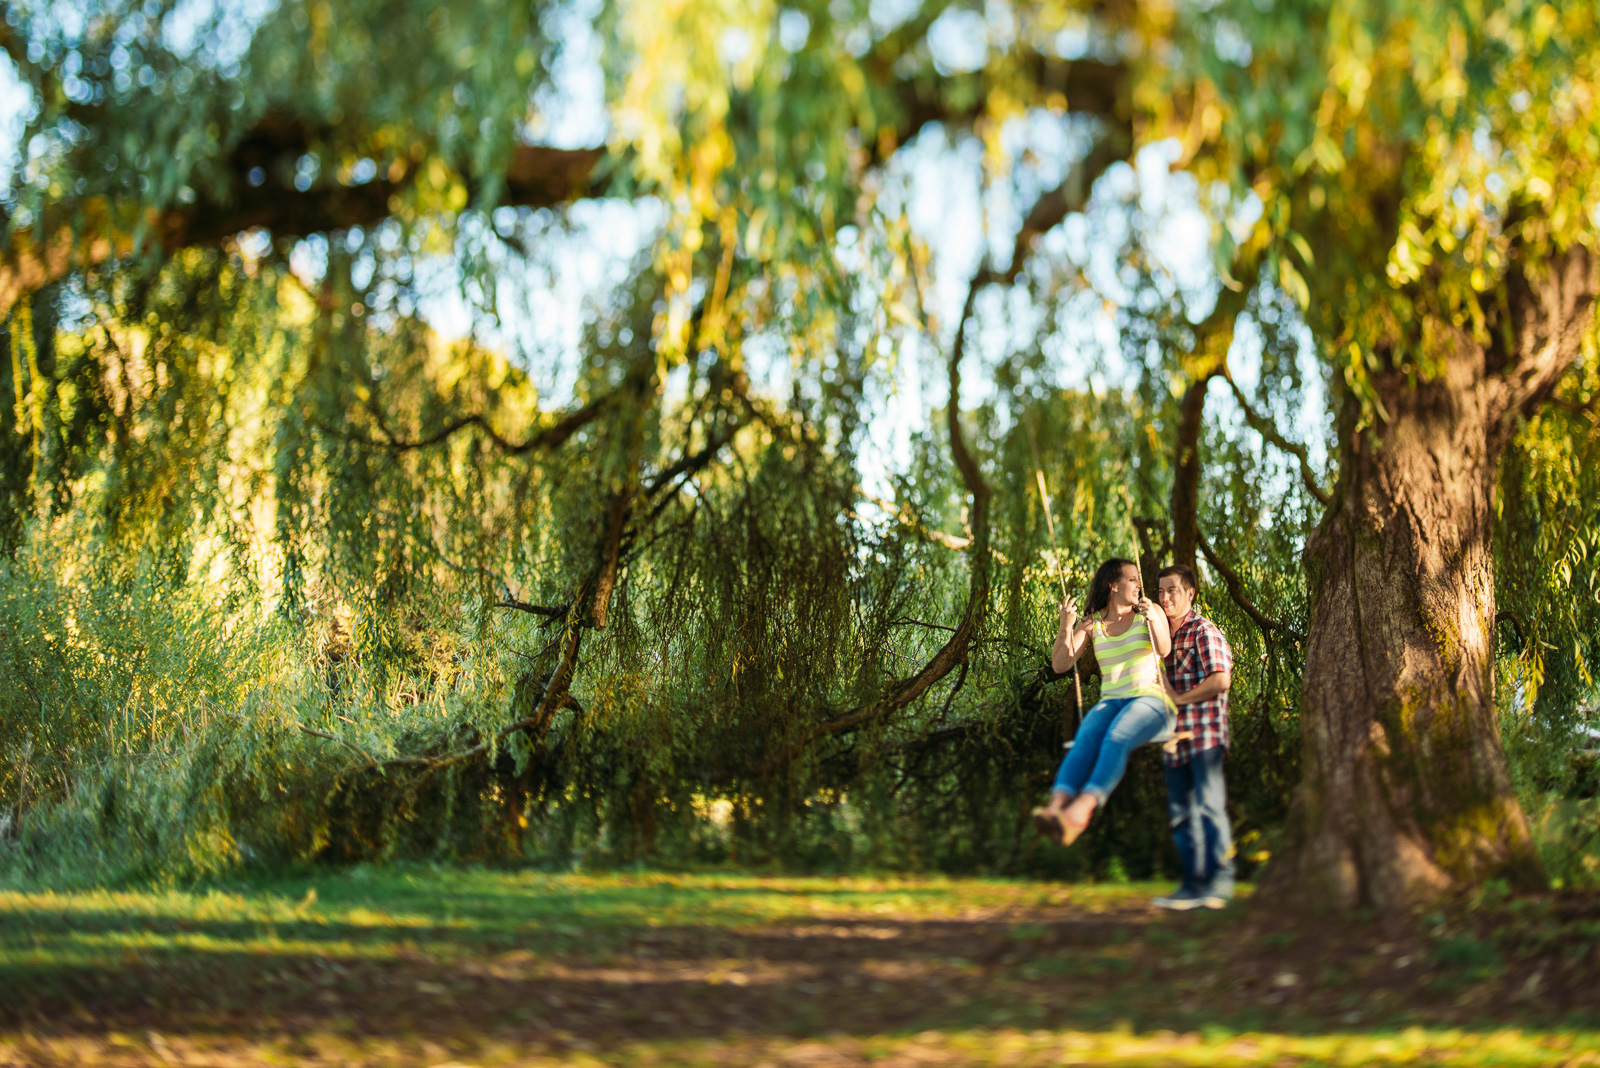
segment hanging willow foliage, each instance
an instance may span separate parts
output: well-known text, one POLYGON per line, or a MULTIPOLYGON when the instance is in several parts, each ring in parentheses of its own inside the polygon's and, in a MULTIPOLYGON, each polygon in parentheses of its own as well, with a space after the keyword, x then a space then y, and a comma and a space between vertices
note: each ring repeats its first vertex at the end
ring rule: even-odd
MULTIPOLYGON (((1073 597, 1105 556, 1194 563, 1209 579, 1200 601, 1236 649, 1230 782, 1248 862, 1274 851, 1307 753, 1316 779, 1340 759, 1300 723, 1303 687, 1326 723, 1378 716, 1377 699, 1329 703, 1331 668, 1305 673, 1312 650, 1337 659, 1356 633, 1316 607, 1338 567, 1301 565, 1306 543, 1368 546, 1341 525, 1394 409, 1448 388, 1443 323, 1469 321, 1497 376, 1514 361, 1490 335, 1529 328, 1546 282, 1562 358, 1484 427, 1482 460, 1500 472, 1491 562, 1473 572, 1499 602, 1490 657, 1524 795, 1587 789, 1571 736, 1592 693, 1595 359, 1585 278, 1583 108, 1593 15, 1523 5, 1481 29, 1516 59, 1478 72, 1483 106, 1456 111, 1451 54, 1433 34, 1402 56, 1428 5, 1325 19, 1316 3, 1226 4, 1227 12, 1022 5, 984 30, 984 55, 963 68, 936 46, 972 12, 934 1, 891 19, 864 2, 607 4, 590 24, 566 4, 285 0, 251 19, 116 2, 69 19, 48 4, 13 4, 0 43, 30 97, 22 160, 0 205, 0 436, 0 799, 6 864, 30 871, 196 874, 238 863, 392 857, 705 860, 1147 874, 1168 866, 1166 811, 1154 753, 1143 753, 1080 849, 1043 852, 1025 822, 1080 714, 1072 685, 1047 664, 1062 579, 1073 597), (932 254, 909 224, 910 155, 941 139, 980 162, 987 235, 952 315, 939 316, 932 254), (1177 193, 1211 212, 1216 278, 1181 285, 1154 250, 1163 220, 1143 215, 1144 146, 1177 193), (552 74, 596 40, 610 126, 586 149, 540 142, 563 89, 552 74), (1516 170, 1513 201, 1451 200, 1445 180, 1491 184, 1471 169, 1477 129, 1574 165, 1552 176, 1516 170), (893 466, 868 452, 904 360, 934 378, 931 410, 893 466), (574 287, 611 209, 623 211, 641 250, 611 278, 574 287), (1063 369, 1113 297, 1118 356, 1065 389, 1063 369), (581 335, 546 345, 545 309, 581 288, 581 335), (1566 88, 1529 114, 1521 75, 1566 88), (1306 415, 1316 389, 1330 392, 1337 423, 1306 415), (1049 130, 1054 148, 1017 147, 1018 131, 1049 130), (1400 166, 1415 146, 1437 167, 1422 175, 1400 166)), ((1407 648, 1447 657, 1450 641, 1417 638, 1407 648)), ((1392 588, 1425 585, 1419 564, 1392 588)))

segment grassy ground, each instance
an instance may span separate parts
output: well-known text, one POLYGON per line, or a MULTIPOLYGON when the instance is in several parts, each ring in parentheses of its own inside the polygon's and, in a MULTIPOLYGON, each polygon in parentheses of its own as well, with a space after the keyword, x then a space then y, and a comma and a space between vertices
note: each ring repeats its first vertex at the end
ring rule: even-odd
POLYGON ((200 891, 0 892, 0 1065, 126 1064, 498 1065, 502 1064, 819 1065, 1005 1064, 1230 1065, 1358 1064, 1509 1065, 1600 1064, 1600 901, 1575 897, 1506 902, 1388 929, 1360 917, 1283 919, 1242 903, 1224 913, 1157 914, 1145 904, 1157 887, 901 878, 794 879, 728 875, 576 875, 423 869, 354 870, 200 891))

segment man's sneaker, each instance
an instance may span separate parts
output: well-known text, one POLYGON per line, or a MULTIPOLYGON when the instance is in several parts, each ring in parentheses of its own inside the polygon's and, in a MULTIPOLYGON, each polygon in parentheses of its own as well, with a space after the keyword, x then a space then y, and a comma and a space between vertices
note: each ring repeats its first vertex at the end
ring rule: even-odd
POLYGON ((1198 903, 1205 908, 1215 910, 1223 910, 1228 906, 1229 899, 1220 895, 1212 894, 1203 897, 1199 899, 1198 903))
POLYGON ((1202 907, 1204 900, 1199 896, 1189 891, 1181 889, 1173 894, 1154 898, 1151 903, 1154 907, 1174 911, 1187 911, 1202 907))

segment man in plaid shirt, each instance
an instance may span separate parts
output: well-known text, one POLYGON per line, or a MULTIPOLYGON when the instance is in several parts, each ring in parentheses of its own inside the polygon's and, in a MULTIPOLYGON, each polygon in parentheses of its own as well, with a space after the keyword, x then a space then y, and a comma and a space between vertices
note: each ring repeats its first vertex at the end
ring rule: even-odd
POLYGON ((1163 753, 1170 818, 1183 869, 1183 883, 1175 893, 1153 901, 1159 907, 1177 910, 1225 907, 1234 890, 1231 830, 1227 814, 1223 764, 1229 743, 1228 692, 1231 685, 1232 651, 1220 629, 1193 609, 1197 586, 1194 571, 1183 565, 1172 565, 1158 573, 1158 601, 1169 619, 1173 647, 1165 662, 1166 674, 1178 706, 1177 732, 1193 732, 1193 738, 1178 741, 1175 750, 1163 753))

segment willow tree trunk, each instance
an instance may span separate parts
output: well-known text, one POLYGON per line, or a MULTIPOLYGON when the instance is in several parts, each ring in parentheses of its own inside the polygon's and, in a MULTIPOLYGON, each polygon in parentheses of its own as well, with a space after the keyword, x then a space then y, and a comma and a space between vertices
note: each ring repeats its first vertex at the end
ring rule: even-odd
POLYGON ((1526 887, 1544 878, 1510 779, 1497 727, 1493 645, 1495 608, 1492 527, 1497 461, 1518 417, 1544 401, 1574 360, 1590 320, 1596 270, 1586 253, 1567 257, 1536 283, 1514 278, 1509 285, 1503 349, 1458 332, 1442 373, 1430 382, 1410 385, 1401 377, 1376 383, 1385 411, 1371 431, 1344 435, 1340 487, 1306 551, 1313 600, 1304 692, 1304 779, 1290 821, 1288 849, 1267 887, 1345 907, 1368 904, 1386 912, 1411 907, 1495 876, 1526 887))

